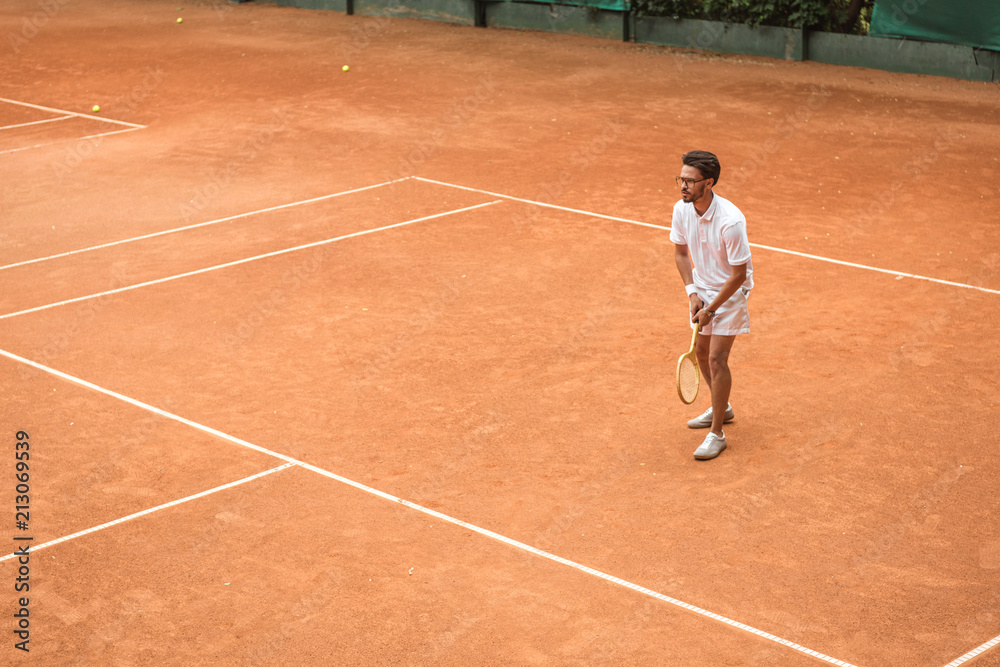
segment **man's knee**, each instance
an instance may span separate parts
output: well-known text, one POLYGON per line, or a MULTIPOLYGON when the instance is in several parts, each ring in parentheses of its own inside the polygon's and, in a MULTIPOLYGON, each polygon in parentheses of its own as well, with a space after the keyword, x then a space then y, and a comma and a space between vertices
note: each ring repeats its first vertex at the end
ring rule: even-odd
POLYGON ((710 354, 708 358, 709 367, 714 375, 720 372, 728 371, 728 355, 710 354))

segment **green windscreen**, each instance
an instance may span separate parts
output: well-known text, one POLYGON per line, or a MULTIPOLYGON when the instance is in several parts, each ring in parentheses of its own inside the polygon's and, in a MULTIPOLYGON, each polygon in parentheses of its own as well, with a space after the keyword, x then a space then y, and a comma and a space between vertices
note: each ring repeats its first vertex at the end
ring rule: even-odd
POLYGON ((542 4, 548 4, 571 5, 618 11, 628 11, 630 4, 630 0, 560 0, 554 3, 550 0, 515 0, 521 2, 534 2, 542 4))
POLYGON ((948 43, 1000 50, 1000 0, 876 0, 869 33, 873 37, 907 38, 916 40, 948 43))

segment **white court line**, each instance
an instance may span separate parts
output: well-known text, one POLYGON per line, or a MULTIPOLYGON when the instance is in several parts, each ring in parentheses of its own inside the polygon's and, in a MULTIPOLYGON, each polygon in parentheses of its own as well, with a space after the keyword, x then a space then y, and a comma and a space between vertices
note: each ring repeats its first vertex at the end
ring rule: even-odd
POLYGON ((510 538, 349 479, 313 465, 267 449, 236 437, 94 384, 1 349, 0 355, 50 374, 72 383, 120 400, 132 405, 236 444, 304 468, 362 491, 404 506, 536 555, 572 568, 584 573, 712 619, 840 667, 856 667, 850 663, 826 655, 753 627, 578 563, 555 555, 510 538))
POLYGON ((976 290, 993 294, 1000 294, 1000 290, 993 289, 962 283, 929 277, 855 263, 784 249, 754 243, 750 243, 751 246, 783 253, 845 266, 878 272, 896 276, 932 282, 945 285, 976 290))
POLYGON ((565 207, 488 191, 439 181, 416 176, 413 176, 415 180, 426 182, 468 191, 480 193, 520 202, 594 217, 665 230, 669 231, 669 227, 639 221, 625 218, 596 213, 583 210, 565 207))
POLYGON ((1000 643, 1000 635, 979 646, 944 666, 945 667, 956 667, 968 661, 1000 643))
MULTIPOLYGON (((27 542, 22 543, 29 546, 29 554, 41 549, 74 539, 81 536, 99 531, 124 522, 143 516, 224 490, 249 482, 290 467, 295 464, 287 463, 281 466, 232 482, 198 493, 154 507, 87 529, 37 545, 32 545, 27 542)), ((19 554, 14 553, 0 557, 0 562, 14 558, 19 554)))
MULTIPOLYGON (((950 286, 971 289, 987 293, 1000 295, 1000 290, 993 289, 903 272, 850 262, 750 242, 750 246, 767 250, 840 265, 883 273, 896 276, 927 281, 950 286)), ((542 202, 525 199, 480 189, 457 185, 417 176, 413 179, 454 188, 488 195, 539 206, 600 218, 660 229, 669 231, 670 227, 576 209, 549 204, 542 202)))
POLYGON ((0 266, 0 270, 8 269, 68 256, 174 233, 229 221, 257 214, 274 211, 342 196, 380 187, 407 180, 412 177, 406 177, 386 182, 291 203, 266 208, 186 226, 124 239, 43 257, 0 266))
POLYGON ((35 121, 5 126, 0 127, 0 131, 5 130, 28 126, 48 123, 60 121, 72 118, 76 116, 70 115, 60 117, 35 121))
POLYGON ((14 153, 25 150, 42 147, 64 142, 79 141, 129 132, 144 128, 140 127, 129 128, 121 130, 118 130, 81 137, 75 137, 67 138, 45 143, 8 150, 0 151, 0 155, 14 153))
POLYGON ((111 119, 89 114, 75 112, 38 105, 4 98, 0 98, 0 102, 4 102, 22 106, 32 108, 58 113, 66 114, 77 117, 92 119, 115 124, 125 125, 137 129, 145 128, 147 126, 111 119))
POLYGON ((285 249, 192 271, 102 292, 66 300, 11 313, 0 315, 0 320, 69 304, 106 296, 209 272, 301 250, 319 246, 347 239, 437 218, 469 211, 487 206, 493 205, 502 202, 498 200, 422 217, 377 228, 361 231, 285 249))

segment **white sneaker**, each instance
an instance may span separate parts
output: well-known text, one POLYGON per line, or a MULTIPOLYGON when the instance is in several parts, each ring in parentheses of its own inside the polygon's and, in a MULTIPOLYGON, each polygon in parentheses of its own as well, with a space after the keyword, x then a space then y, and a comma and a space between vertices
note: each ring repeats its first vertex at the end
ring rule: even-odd
POLYGON ((721 437, 711 432, 709 432, 702 444, 694 451, 694 458, 701 460, 706 460, 714 458, 726 449, 727 445, 724 432, 721 437))
MULTIPOLYGON (((693 429, 702 428, 708 428, 712 426, 713 414, 713 408, 709 407, 703 414, 698 417, 688 421, 688 426, 693 429)), ((734 420, 734 413, 731 405, 727 403, 727 409, 725 413, 723 423, 728 423, 734 420)))

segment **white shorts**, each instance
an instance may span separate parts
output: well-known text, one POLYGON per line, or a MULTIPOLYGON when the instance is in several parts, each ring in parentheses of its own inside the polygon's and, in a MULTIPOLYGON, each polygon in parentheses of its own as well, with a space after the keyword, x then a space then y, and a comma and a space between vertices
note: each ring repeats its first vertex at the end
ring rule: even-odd
MULTIPOLYGON (((733 335, 746 334, 750 332, 749 312, 747 302, 749 295, 749 290, 741 287, 733 296, 717 309, 716 314, 700 331, 700 335, 733 335)), ((706 305, 710 304, 719 293, 698 290, 698 295, 706 305)), ((693 322, 691 328, 695 327, 693 322)))

